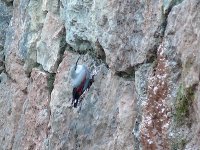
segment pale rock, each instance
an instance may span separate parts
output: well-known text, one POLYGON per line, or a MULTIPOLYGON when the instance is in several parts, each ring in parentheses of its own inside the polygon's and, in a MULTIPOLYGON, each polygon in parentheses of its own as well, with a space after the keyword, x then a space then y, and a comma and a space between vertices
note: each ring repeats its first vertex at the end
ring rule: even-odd
POLYGON ((3 72, 0 74, 0 81, 1 83, 5 83, 6 82, 8 78, 6 74, 3 72))
POLYGON ((162 34, 162 25, 163 21, 162 14, 162 1, 148 1, 147 3, 141 0, 137 1, 122 1, 112 0, 114 1, 100 0, 102 1, 96 0, 80 1, 76 0, 67 2, 68 1, 61 0, 63 7, 61 10, 61 17, 65 20, 66 34, 66 40, 75 50, 84 51, 91 49, 96 49, 95 42, 98 41, 104 50, 106 55, 106 61, 113 71, 125 71, 132 66, 142 63, 148 59, 149 55, 152 51, 156 51, 156 48, 160 41, 160 37, 162 34))
POLYGON ((44 143, 48 133, 48 128, 49 118, 50 112, 48 108, 49 106, 50 96, 48 86, 48 75, 45 73, 37 69, 33 69, 32 73, 31 74, 31 81, 28 87, 27 92, 27 96, 26 100, 23 105, 23 111, 20 117, 18 130, 17 130, 14 141, 13 145, 13 149, 44 149, 44 143))
POLYGON ((69 0, 14 0, 0 0, 0 82, 0 149, 39 149, 43 150, 66 149, 72 150, 77 149, 85 150, 92 149, 128 150, 139 149, 199 149, 200 113, 199 93, 200 56, 199 52, 200 42, 199 36, 200 32, 200 3, 196 0, 150 0, 146 1, 140 0, 135 1, 129 0, 69 0), (79 56, 81 54, 79 64, 85 64, 91 71, 96 68, 97 74, 91 88, 83 95, 81 106, 76 109, 71 107, 72 89, 69 72, 79 56), (173 120, 173 115, 179 89, 182 84, 186 89, 192 89, 191 96, 192 101, 188 116, 185 116, 184 125, 177 127, 173 120), (181 145, 181 140, 186 141, 185 145, 181 145), (102 60, 95 59, 100 57, 102 60))
POLYGON ((58 65, 57 63, 61 56, 60 57, 61 45, 61 41, 63 37, 64 32, 64 27, 60 19, 59 20, 59 16, 57 16, 49 12, 46 17, 44 22, 44 26, 42 29, 41 38, 39 42, 37 44, 37 62, 43 66, 44 70, 45 70, 52 73, 52 72, 56 72, 57 67, 58 65))
POLYGON ((140 136, 141 132, 140 131, 141 127, 141 123, 142 119, 144 106, 147 104, 147 98, 148 92, 147 92, 149 77, 151 76, 153 69, 153 65, 151 64, 143 64, 136 70, 135 75, 135 84, 136 100, 135 109, 137 113, 136 112, 135 119, 136 117, 135 121, 132 133, 133 133, 134 137, 134 149, 139 149, 140 146, 141 148, 140 141, 140 136))
MULTIPOLYGON (((111 148, 116 149, 128 149, 133 148, 133 139, 129 137, 132 137, 131 132, 133 124, 132 120, 134 119, 134 115, 135 113, 133 108, 134 106, 134 81, 127 81, 123 79, 113 75, 104 65, 99 66, 100 71, 95 77, 95 81, 83 99, 82 104, 80 110, 75 111, 70 107, 72 98, 72 88, 64 88, 68 85, 70 85, 70 79, 68 75, 73 63, 75 63, 77 57, 75 57, 72 53, 66 52, 63 60, 58 69, 54 84, 54 88, 51 95, 51 100, 50 105, 52 117, 50 121, 51 127, 50 142, 49 149, 74 149, 78 147, 81 149, 107 149, 111 148)), ((89 67, 92 61, 90 57, 83 57, 79 63, 85 63, 83 62, 84 59, 86 63, 89 67)))
POLYGON ((1 73, 1 78, 3 78, 2 82, 0 82, 0 133, 1 131, 0 138, 0 148, 3 149, 12 149, 13 145, 14 139, 17 138, 16 134, 18 130, 19 122, 21 116, 23 112, 22 107, 24 102, 26 98, 26 94, 20 90, 20 87, 15 83, 13 83, 13 81, 6 77, 7 76, 3 73, 1 73))
POLYGON ((22 50, 21 47, 20 40, 24 39, 26 36, 24 38, 24 31, 26 27, 24 28, 22 20, 23 20, 27 17, 24 14, 25 10, 26 11, 28 3, 26 2, 15 1, 14 3, 15 7, 13 9, 13 16, 10 22, 6 35, 6 39, 4 47, 5 61, 6 72, 8 73, 10 77, 18 83, 21 89, 21 90, 25 90, 27 87, 28 82, 28 78, 26 73, 23 67, 24 61, 24 60, 26 57, 26 52, 23 48, 22 50), (26 6, 25 7, 22 12, 20 9, 22 6, 26 6))
POLYGON ((6 32, 9 25, 10 20, 12 16, 12 6, 7 6, 4 2, 0 1, 0 11, 1 9, 0 16, 0 74, 4 69, 4 45, 6 37, 6 32))
MULTIPOLYGON (((185 149, 198 149, 200 140, 198 134, 196 133, 200 131, 199 128, 200 125, 198 119, 199 121, 199 86, 200 62, 199 64, 200 56, 199 52, 200 40, 200 24, 199 19, 200 21, 200 15, 199 11, 200 9, 200 5, 198 1, 194 0, 190 1, 184 0, 182 3, 174 7, 170 13, 169 12, 167 27, 165 33, 165 40, 164 44, 167 48, 165 52, 167 56, 171 55, 169 58, 176 54, 176 57, 179 57, 179 60, 175 60, 179 66, 179 71, 176 71, 181 73, 181 78, 180 75, 173 80, 174 84, 173 83, 174 89, 178 92, 181 83, 187 91, 187 89, 191 88, 193 93, 194 98, 195 99, 191 100, 191 95, 187 95, 188 101, 192 101, 191 106, 187 106, 189 109, 189 115, 184 124, 190 124, 190 126, 185 126, 177 128, 173 131, 175 136, 172 138, 177 139, 178 136, 184 137, 183 140, 186 141, 185 145, 185 149), (173 50, 174 54, 170 54, 173 50)), ((175 102, 176 98, 171 93, 170 95, 173 96, 168 100, 175 102)), ((170 75, 171 79, 176 73, 174 70, 170 75)), ((171 124, 172 128, 175 125, 171 124)), ((178 147, 181 149, 182 147, 178 147)), ((171 60, 168 61, 171 62, 171 60)))

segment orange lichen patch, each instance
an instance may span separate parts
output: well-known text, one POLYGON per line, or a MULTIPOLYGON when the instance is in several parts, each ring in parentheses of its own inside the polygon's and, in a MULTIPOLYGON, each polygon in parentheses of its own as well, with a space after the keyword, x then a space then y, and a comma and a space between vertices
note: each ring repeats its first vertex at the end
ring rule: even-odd
POLYGON ((165 99, 166 99, 168 91, 168 85, 167 80, 168 76, 167 61, 163 54, 164 49, 163 45, 160 45, 157 55, 158 56, 157 63, 154 74, 149 80, 148 87, 147 92, 148 90, 148 95, 147 99, 146 104, 144 107, 142 119, 141 130, 141 143, 143 147, 143 149, 153 150, 158 149, 167 149, 169 148, 167 136, 167 131, 169 124, 169 118, 167 114, 169 110, 166 105, 165 99))

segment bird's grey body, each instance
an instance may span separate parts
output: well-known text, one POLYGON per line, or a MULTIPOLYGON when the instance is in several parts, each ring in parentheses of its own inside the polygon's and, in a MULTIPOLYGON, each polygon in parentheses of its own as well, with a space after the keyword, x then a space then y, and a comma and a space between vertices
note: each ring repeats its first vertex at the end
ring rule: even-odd
POLYGON ((87 79, 88 81, 90 77, 90 73, 89 71, 85 65, 77 65, 76 69, 75 71, 75 66, 73 66, 71 71, 72 85, 73 88, 77 88, 79 85, 80 87, 80 85, 85 78, 87 82, 87 79))

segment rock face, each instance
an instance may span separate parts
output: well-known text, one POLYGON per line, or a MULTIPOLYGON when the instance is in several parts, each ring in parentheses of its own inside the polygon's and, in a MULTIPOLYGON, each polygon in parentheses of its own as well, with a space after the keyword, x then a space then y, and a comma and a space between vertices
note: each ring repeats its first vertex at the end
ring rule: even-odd
POLYGON ((82 51, 89 49, 94 46, 96 41, 98 41, 104 50, 106 55, 106 61, 110 67, 117 71, 128 71, 129 68, 142 63, 151 56, 151 52, 156 51, 156 47, 158 46, 163 30, 161 26, 163 21, 162 14, 162 3, 157 3, 157 1, 148 1, 147 3, 143 1, 119 0, 121 1, 116 0, 110 1, 106 0, 100 1, 96 0, 94 1, 90 0, 81 2, 77 0, 69 2, 61 1, 63 7, 61 13, 65 21, 67 32, 66 37, 66 41, 75 49, 82 51))
POLYGON ((151 0, 147 1, 139 0, 135 1, 129 0, 73 0, 69 1, 63 0, 14 0, 0 0, 0 113, 0 149, 16 149, 52 150, 56 149, 83 150, 94 149, 127 150, 182 149, 191 149, 198 150, 200 146, 199 134, 200 130, 199 118, 200 107, 199 98, 200 56, 199 52, 200 42, 200 3, 196 0, 167 0, 161 1, 151 0), (79 108, 71 108, 72 92, 70 70, 80 55, 79 64, 84 64, 92 71, 96 71, 94 82, 88 91, 83 94, 79 108))
POLYGON ((1 1, 0 2, 0 11, 1 9, 0 18, 0 71, 1 73, 4 69, 4 54, 3 49, 5 41, 6 35, 6 31, 9 25, 10 20, 12 16, 12 6, 6 6, 6 3, 5 3, 1 1))
MULTIPOLYGON (((68 75, 70 69, 71 63, 75 63, 76 57, 71 53, 67 52, 62 62, 58 68, 54 84, 54 88, 51 95, 51 100, 50 104, 52 116, 50 120, 51 124, 50 145, 49 146, 50 149, 86 149, 123 149, 125 146, 129 149, 133 149, 133 138, 131 134, 133 123, 134 122, 126 123, 130 120, 134 119, 135 112, 133 108, 134 106, 134 86, 133 81, 127 81, 122 78, 115 76, 103 65, 99 65, 99 74, 95 77, 95 81, 89 92, 85 95, 85 99, 82 101, 82 105, 81 110, 74 110, 73 108, 69 108, 71 101, 69 101, 72 97, 71 93, 72 89, 70 88, 64 88, 71 83, 69 83, 70 80, 68 75), (64 126, 62 130, 58 130, 60 126, 64 126), (84 146, 83 143, 88 143, 84 146), (96 104, 99 107, 95 107, 96 104)), ((85 57, 88 63, 92 61, 89 58, 85 57)))

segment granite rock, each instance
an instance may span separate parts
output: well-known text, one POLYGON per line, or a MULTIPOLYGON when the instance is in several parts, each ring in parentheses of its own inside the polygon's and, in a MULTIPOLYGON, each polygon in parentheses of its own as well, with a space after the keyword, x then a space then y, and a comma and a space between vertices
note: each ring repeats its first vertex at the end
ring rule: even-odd
POLYGON ((200 105, 199 100, 200 91, 199 82, 200 67, 199 58, 200 5, 198 0, 150 0, 146 1, 140 0, 133 1, 129 0, 73 0, 69 1, 61 0, 0 0, 0 57, 0 149, 39 149, 43 150, 66 149, 72 150, 105 149, 115 150, 162 149, 191 149, 198 150, 200 146, 199 131, 200 133, 199 116, 200 105), (80 105, 76 108, 71 107, 72 93, 70 70, 80 55, 79 64, 85 64, 93 72, 97 71, 92 86, 82 96, 80 105))

